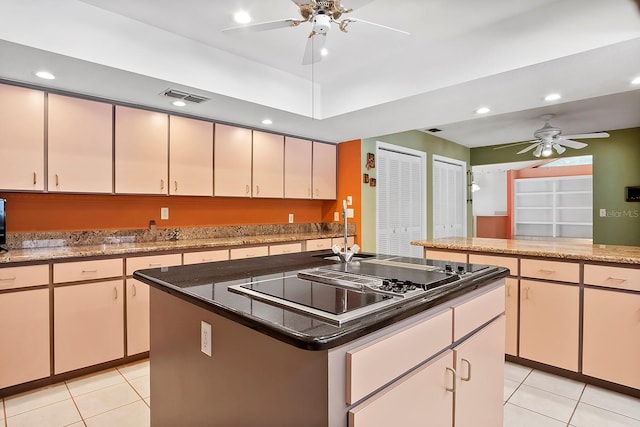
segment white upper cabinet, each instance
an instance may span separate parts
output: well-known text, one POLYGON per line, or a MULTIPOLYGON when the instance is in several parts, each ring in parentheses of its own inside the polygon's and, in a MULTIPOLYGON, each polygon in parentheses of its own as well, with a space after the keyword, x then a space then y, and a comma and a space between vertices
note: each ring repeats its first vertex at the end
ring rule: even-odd
POLYGON ((281 135, 256 131, 253 131, 253 186, 252 193, 253 197, 268 198, 282 198, 284 195, 284 137, 281 135))
POLYGON ((252 147, 252 133, 251 129, 242 128, 219 124, 215 124, 214 156, 214 196, 251 197, 252 147))
POLYGON ((0 173, 0 189, 13 190, 44 190, 44 93, 40 91, 7 85, 0 85, 0 159, 2 159, 2 173, 0 173))
POLYGON ((104 103, 57 95, 48 94, 48 191, 103 193, 111 193, 113 189, 112 132, 113 118, 112 105, 104 103))
POLYGON ((115 123, 115 193, 160 194, 167 194, 168 190, 168 118, 167 114, 132 108, 116 106, 115 123))
POLYGON ((336 145, 323 143, 313 142, 313 199, 336 199, 336 164, 337 160, 336 149, 336 145))
POLYGON ((170 165, 169 169, 170 177, 169 193, 173 195, 213 196, 213 123, 170 115, 170 165))
POLYGON ((289 137, 285 137, 284 174, 284 194, 285 198, 311 199, 311 194, 312 178, 312 141, 289 137))

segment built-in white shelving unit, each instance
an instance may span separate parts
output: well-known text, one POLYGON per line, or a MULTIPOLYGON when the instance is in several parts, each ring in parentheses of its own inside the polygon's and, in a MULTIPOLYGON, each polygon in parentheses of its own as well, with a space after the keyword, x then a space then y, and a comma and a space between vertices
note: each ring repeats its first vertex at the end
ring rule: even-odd
POLYGON ((514 197, 514 214, 515 236, 524 236, 560 237, 583 238, 592 238, 592 175, 580 176, 540 178, 524 178, 515 180, 514 197))

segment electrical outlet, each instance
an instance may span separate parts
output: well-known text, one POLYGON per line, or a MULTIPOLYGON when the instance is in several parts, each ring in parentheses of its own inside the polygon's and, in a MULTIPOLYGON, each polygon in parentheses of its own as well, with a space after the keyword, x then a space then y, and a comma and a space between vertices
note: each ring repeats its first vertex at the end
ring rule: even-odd
POLYGON ((347 218, 354 218, 354 209, 352 208, 350 208, 346 210, 347 218))
POLYGON ((606 209, 600 209, 599 212, 600 217, 606 217, 606 209))
POLYGON ((169 208, 167 207, 162 207, 161 210, 161 215, 160 213, 161 220, 168 220, 169 218, 169 208))
POLYGON ((212 329, 210 324, 203 321, 201 321, 201 351, 205 354, 211 357, 212 353, 212 329))
POLYGON ((347 205, 350 206, 353 204, 353 200, 352 196, 347 196, 346 201, 347 201, 347 205))
POLYGON ((294 215, 295 214, 292 213, 288 214, 288 221, 289 223, 293 223, 294 221, 294 215))
POLYGON ((334 212, 334 221, 338 221, 340 220, 340 216, 339 212, 334 212))

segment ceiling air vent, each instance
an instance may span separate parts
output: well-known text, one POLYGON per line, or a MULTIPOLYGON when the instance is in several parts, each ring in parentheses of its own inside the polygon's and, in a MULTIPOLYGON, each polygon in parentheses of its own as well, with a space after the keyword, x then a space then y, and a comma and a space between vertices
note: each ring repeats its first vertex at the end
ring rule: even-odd
POLYGON ((196 103, 201 103, 209 100, 209 98, 172 89, 167 89, 160 94, 171 98, 180 99, 191 102, 196 103))

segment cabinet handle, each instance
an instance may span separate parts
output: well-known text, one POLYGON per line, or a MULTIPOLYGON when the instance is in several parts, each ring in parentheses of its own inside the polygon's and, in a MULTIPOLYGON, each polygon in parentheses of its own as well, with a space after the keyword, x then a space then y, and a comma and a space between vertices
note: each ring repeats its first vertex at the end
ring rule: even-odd
POLYGON ((36 185, 37 181, 37 176, 36 172, 33 172, 33 185, 36 185))
POLYGON ((256 195, 259 195, 259 185, 256 185, 256 195))
POLYGON ((461 362, 465 362, 468 366, 467 372, 468 372, 467 376, 466 378, 461 376, 461 378, 459 378, 463 381, 470 381, 471 379, 471 363, 466 359, 462 358, 461 361, 461 362))
POLYGON ((202 262, 206 262, 213 261, 213 258, 202 258, 202 262))
POLYGON ((551 270, 539 269, 541 270, 538 270, 540 273, 550 275, 555 273, 555 271, 551 270))
POLYGON ((506 289, 506 293, 507 297, 511 297, 511 285, 509 284, 507 284, 506 289))
POLYGON ((525 290, 525 299, 528 300, 529 298, 529 292, 530 288, 528 287, 526 287, 525 290))
POLYGON ((164 180, 162 179, 160 180, 161 186, 161 190, 164 190, 164 180))
POLYGON ((447 367, 446 368, 447 371, 452 373, 453 382, 453 386, 451 388, 445 387, 446 391, 452 392, 452 393, 456 391, 456 372, 454 369, 447 367))
POLYGON ((320 189, 316 188, 315 193, 316 196, 319 196, 319 190, 320 189))
POLYGON ((82 272, 83 274, 86 273, 97 273, 98 270, 96 269, 88 270, 84 270, 83 268, 82 272))
POLYGON ((245 194, 249 194, 250 190, 250 187, 247 183, 245 190, 245 194))
POLYGON ((132 286, 133 296, 135 297, 137 293, 136 291, 136 287, 135 284, 132 284, 132 286))
POLYGON ((117 300, 118 298, 118 292, 116 287, 114 287, 114 300, 117 300))
POLYGON ((605 280, 608 281, 612 281, 620 283, 626 282, 627 281, 626 279, 611 277, 609 277, 605 280))
POLYGON ((148 266, 151 267, 155 267, 160 266, 163 264, 159 263, 149 263, 148 266))
POLYGON ((177 180, 175 181, 174 182, 174 191, 177 192, 178 190, 178 184, 177 180))
POLYGON ((17 278, 15 276, 11 276, 13 277, 0 278, 0 281, 13 281, 17 278))
POLYGON ((59 185, 59 178, 58 174, 55 174, 55 186, 58 187, 59 185))

